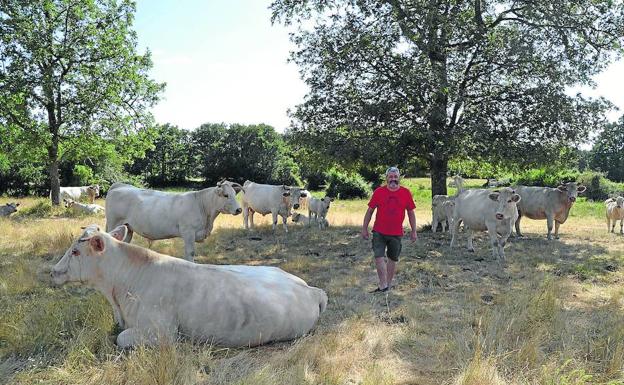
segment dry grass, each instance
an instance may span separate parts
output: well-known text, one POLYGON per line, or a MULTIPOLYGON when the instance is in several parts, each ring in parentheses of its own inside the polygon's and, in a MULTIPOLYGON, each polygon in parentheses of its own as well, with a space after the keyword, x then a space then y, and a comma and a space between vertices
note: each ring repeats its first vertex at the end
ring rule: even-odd
MULTIPOLYGON (((405 241, 395 289, 383 296, 366 293, 377 285, 368 243, 358 237, 366 201, 350 201, 333 203, 329 216, 331 227, 325 230, 293 225, 287 236, 280 227, 273 235, 268 217, 257 217, 258 228, 250 234, 242 229, 242 217, 219 216, 213 235, 198 247, 198 263, 276 265, 327 291, 330 301, 313 334, 297 340, 250 349, 224 349, 181 341, 172 345, 121 351, 112 342, 119 331, 113 324, 111 309, 102 296, 90 289, 74 286, 53 289, 49 284, 48 271, 84 226, 93 222, 104 226, 104 217, 75 217, 32 198, 21 200, 25 214, 0 220, 0 341, 0 383, 17 384, 373 384, 448 384, 483 385, 514 384, 624 384, 624 237, 608 233, 600 215, 573 216, 561 228, 561 240, 545 241, 545 222, 526 221, 524 228, 529 239, 513 240, 507 247, 507 266, 501 266, 491 260, 488 238, 483 234, 475 239, 476 254, 461 248, 450 250, 448 234, 423 232, 415 245, 405 241)), ((181 240, 155 241, 153 249, 180 257, 184 251, 181 240)), ((420 225, 430 222, 430 211, 420 202, 416 213, 420 225)), ((600 212, 600 208, 587 203, 579 212, 600 212)), ((139 237, 134 242, 146 246, 146 241, 139 237)))

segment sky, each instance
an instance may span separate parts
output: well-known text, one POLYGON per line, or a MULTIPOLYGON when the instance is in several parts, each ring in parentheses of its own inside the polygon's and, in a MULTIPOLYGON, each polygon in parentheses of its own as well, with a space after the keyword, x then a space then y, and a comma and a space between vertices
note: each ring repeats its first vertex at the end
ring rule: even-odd
MULTIPOLYGON (((302 102, 307 90, 294 63, 287 63, 290 50, 294 48, 288 37, 288 30, 279 24, 271 25, 268 7, 271 1, 255 0, 138 0, 135 23, 140 51, 150 48, 154 65, 150 75, 157 81, 168 83, 162 99, 153 110, 157 123, 170 123, 184 129, 194 129, 204 123, 233 123, 250 124, 267 123, 282 132, 290 125, 287 110, 302 102)), ((621 109, 609 115, 609 120, 615 120, 624 113, 624 61, 616 62, 595 78, 598 85, 595 89, 581 88, 570 90, 571 94, 581 91, 586 96, 605 96, 621 109)))

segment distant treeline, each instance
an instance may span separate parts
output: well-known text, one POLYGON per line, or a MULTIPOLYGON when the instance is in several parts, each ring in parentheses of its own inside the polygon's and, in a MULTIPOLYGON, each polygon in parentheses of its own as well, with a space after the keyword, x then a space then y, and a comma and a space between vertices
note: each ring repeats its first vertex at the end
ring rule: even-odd
MULTIPOLYGON (((388 164, 396 164, 409 176, 424 176, 428 175, 427 162, 416 159, 405 160, 397 164, 396 149, 389 149, 387 159, 380 158, 377 165, 342 161, 339 150, 330 155, 314 143, 305 143, 294 133, 281 134, 266 124, 250 125, 203 124, 194 130, 182 129, 169 124, 158 125, 146 131, 127 135, 123 140, 100 137, 91 137, 76 141, 66 148, 60 163, 61 186, 85 185, 97 183, 103 186, 103 193, 113 182, 122 181, 154 188, 177 186, 196 188, 211 186, 224 178, 242 183, 246 180, 277 184, 304 185, 313 190, 327 188, 329 194, 344 197, 366 196, 370 190, 382 182, 381 176, 388 164)), ((449 173, 476 178, 497 178, 505 182, 532 185, 554 185, 563 180, 579 179, 590 187, 589 198, 600 199, 618 192, 621 187, 606 180, 624 181, 624 118, 599 134, 592 151, 568 149, 552 155, 552 162, 544 167, 525 168, 516 164, 493 163, 486 159, 455 159, 449 162, 449 173)), ((36 157, 41 151, 33 144, 28 156, 0 156, 0 194, 19 195, 49 195, 49 184, 44 156, 36 157)), ((371 140, 371 150, 383 154, 383 143, 371 140)))

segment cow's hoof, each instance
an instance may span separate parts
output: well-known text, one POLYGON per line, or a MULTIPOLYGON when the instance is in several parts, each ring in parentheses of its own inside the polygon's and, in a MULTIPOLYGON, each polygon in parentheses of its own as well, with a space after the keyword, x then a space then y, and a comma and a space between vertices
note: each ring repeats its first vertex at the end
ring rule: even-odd
POLYGON ((475 249, 473 248, 472 249, 468 249, 467 248, 468 252, 474 253, 475 251, 475 249))

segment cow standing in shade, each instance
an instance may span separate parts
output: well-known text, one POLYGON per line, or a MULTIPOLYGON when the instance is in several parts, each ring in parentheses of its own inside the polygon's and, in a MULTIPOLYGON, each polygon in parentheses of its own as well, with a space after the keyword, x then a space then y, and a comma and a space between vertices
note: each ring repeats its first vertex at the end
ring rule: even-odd
POLYGON ((287 222, 288 217, 292 215, 291 208, 298 209, 300 206, 300 198, 305 198, 307 194, 306 190, 298 187, 291 187, 283 185, 271 185, 255 183, 248 180, 244 183, 241 201, 243 212, 243 222, 245 229, 254 228, 253 216, 255 212, 259 213, 263 215, 272 214, 272 230, 276 230, 278 215, 282 217, 284 230, 288 233, 287 222))
POLYGON ((122 224, 128 225, 129 229, 125 241, 130 242, 135 231, 149 240, 156 240, 180 237, 184 240, 185 248, 185 258, 190 261, 194 261, 195 251, 195 242, 201 242, 211 233, 215 219, 221 213, 236 215, 240 214, 242 210, 236 199, 236 193, 242 189, 240 185, 230 182, 221 182, 216 186, 197 191, 182 193, 171 193, 137 188, 128 184, 116 183, 111 186, 106 199, 106 227, 107 232, 122 224))
MULTIPOLYGON (((79 201, 84 198, 86 198, 90 204, 94 204, 95 198, 99 196, 100 187, 96 183, 96 185, 73 187, 60 187, 59 196, 60 200, 70 199, 75 201, 79 201)), ((50 200, 51 198, 51 191, 50 193, 50 200)))
POLYGON ((577 198, 578 194, 585 192, 586 187, 581 185, 577 186, 576 182, 571 182, 561 185, 556 188, 544 187, 536 187, 518 186, 514 187, 515 191, 523 198, 518 205, 519 216, 515 224, 516 232, 519 237, 523 236, 520 229, 520 222, 522 217, 525 216, 531 219, 547 219, 547 239, 553 239, 552 231, 554 222, 554 238, 559 239, 559 226, 567 220, 570 210, 577 198))
POLYGON ((504 188, 499 191, 494 191, 483 189, 477 189, 465 190, 456 197, 453 218, 451 247, 454 247, 459 231, 460 222, 464 223, 464 227, 468 234, 467 249, 474 251, 473 242, 473 232, 487 230, 491 241, 493 258, 505 259, 504 248, 506 242, 512 231, 513 224, 518 217, 516 204, 521 201, 521 197, 511 188, 504 188))
POLYGON ((606 207, 606 212, 607 228, 609 232, 614 232, 614 228, 616 224, 617 220, 620 220, 620 234, 624 233, 623 225, 624 219, 624 197, 620 196, 614 199, 610 198, 605 201, 606 207))
POLYGON ((197 341, 232 347, 254 346, 273 341, 289 340, 304 335, 310 331, 327 305, 327 295, 322 289, 308 286, 303 280, 276 267, 235 265, 202 265, 157 253, 147 249, 119 241, 126 237, 128 229, 123 225, 115 228, 109 233, 101 232, 97 225, 90 225, 72 245, 50 272, 54 283, 80 282, 95 288, 105 296, 113 308, 114 319, 123 330, 117 337, 118 347, 125 348, 142 344, 153 345, 163 342, 174 342, 181 336, 197 341))
POLYGON ((434 195, 432 198, 432 232, 436 232, 439 223, 442 228, 443 233, 448 224, 449 232, 452 225, 452 213, 454 209, 454 201, 455 197, 465 190, 464 187, 464 180, 460 175, 455 175, 449 185, 449 187, 453 187, 457 188, 456 194, 452 196, 448 195, 434 195))

